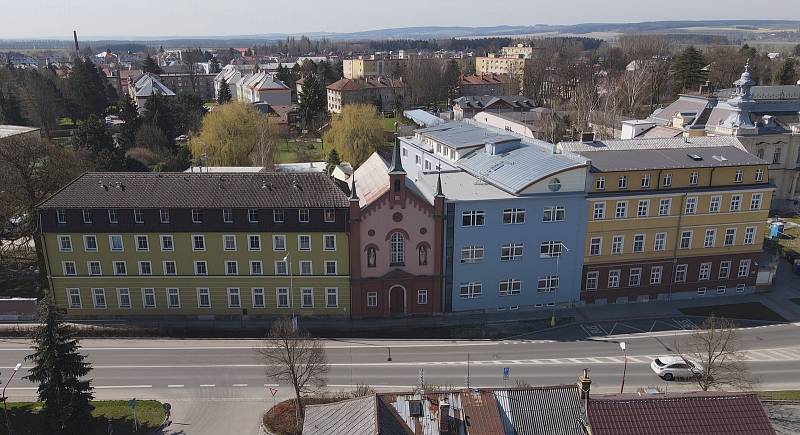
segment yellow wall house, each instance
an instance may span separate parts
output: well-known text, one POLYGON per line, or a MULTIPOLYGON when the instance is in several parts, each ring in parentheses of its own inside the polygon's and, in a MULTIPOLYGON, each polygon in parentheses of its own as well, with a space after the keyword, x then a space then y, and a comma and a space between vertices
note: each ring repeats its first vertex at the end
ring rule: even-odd
POLYGON ((348 202, 344 193, 324 174, 253 173, 223 174, 195 173, 86 173, 39 205, 38 215, 48 268, 51 298, 73 318, 106 318, 125 317, 177 319, 243 319, 284 315, 349 316, 348 202))
POLYGON ((583 283, 580 298, 587 303, 624 303, 753 292, 767 219, 774 186, 769 183, 768 163, 736 146, 724 146, 730 138, 703 138, 703 146, 694 146, 679 139, 665 141, 680 141, 683 146, 646 148, 648 144, 638 140, 605 141, 610 144, 568 146, 591 160, 590 176, 587 180, 588 222, 584 250, 583 283))

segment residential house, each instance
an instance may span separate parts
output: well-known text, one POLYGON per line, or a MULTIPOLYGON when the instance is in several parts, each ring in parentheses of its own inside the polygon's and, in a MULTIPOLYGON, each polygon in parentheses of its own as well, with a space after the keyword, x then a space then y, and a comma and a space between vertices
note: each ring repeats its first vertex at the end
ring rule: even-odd
POLYGON ((478 113, 483 112, 499 113, 516 112, 526 112, 534 109, 537 107, 534 101, 522 96, 504 95, 497 96, 489 95, 472 95, 454 99, 452 107, 454 121, 472 118, 478 113))
POLYGON ((394 148, 391 163, 376 152, 356 170, 351 180, 350 212, 351 256, 351 313, 353 317, 368 317, 433 314, 442 313, 442 261, 441 244, 443 233, 444 196, 440 185, 431 200, 420 193, 413 179, 408 178, 402 162, 399 139, 394 148))
POLYGON ((583 250, 583 282, 581 288, 581 300, 589 304, 641 302, 738 294, 754 291, 759 259, 763 245, 764 231, 774 187, 769 181, 769 168, 766 162, 748 153, 734 137, 694 137, 690 138, 617 140, 559 143, 563 150, 579 154, 592 163, 586 181, 587 199, 586 215, 587 227, 583 250))
POLYGON ((474 75, 460 76, 458 84, 458 91, 460 96, 506 95, 513 95, 518 89, 518 83, 507 75, 503 74, 472 74, 474 75))
POLYGON ((468 120, 416 130, 413 137, 401 138, 402 165, 419 190, 431 202, 440 183, 445 196, 444 273, 444 311, 514 310, 521 307, 538 308, 571 305, 579 300, 580 277, 570 272, 582 268, 581 248, 586 224, 585 182, 588 163, 583 156, 562 152, 553 145, 468 120))
POLYGON ((328 112, 333 113, 341 113, 343 106, 349 104, 373 104, 382 112, 390 112, 402 107, 405 94, 405 85, 402 79, 397 80, 380 77, 370 77, 362 79, 348 79, 344 78, 328 86, 327 90, 328 112))
POLYGON ((169 97, 176 96, 173 91, 162 83, 157 75, 150 73, 145 73, 135 79, 129 77, 128 88, 128 93, 136 105, 140 113, 144 112, 147 99, 155 95, 159 95, 169 97))
POLYGON ((559 138, 559 134, 563 120, 556 112, 549 108, 542 107, 538 107, 527 111, 510 111, 497 113, 490 111, 484 111, 476 113, 473 117, 476 121, 527 137, 534 138, 550 142, 556 142, 559 138))
POLYGON ((89 173, 80 176, 37 206, 41 242, 47 259, 46 270, 51 300, 71 318, 226 319, 246 319, 289 315, 349 317, 349 272, 348 203, 346 195, 328 176, 318 173, 89 173))
POLYGON ((192 73, 184 71, 182 72, 175 72, 158 74, 162 83, 177 93, 186 93, 196 95, 205 101, 211 101, 216 99, 215 84, 214 80, 217 74, 192 73))
POLYGON ((397 71, 405 70, 409 57, 399 58, 393 58, 377 55, 364 56, 354 59, 343 59, 343 78, 356 80, 359 79, 384 77, 391 76, 397 71))
POLYGON ((281 81, 276 79, 273 74, 265 72, 255 72, 243 76, 237 83, 237 97, 239 101, 254 103, 264 102, 276 106, 288 106, 292 104, 291 99, 291 89, 281 81))
POLYGON ((255 66, 256 65, 240 65, 230 64, 223 67, 219 73, 214 78, 214 93, 216 97, 219 93, 220 86, 223 81, 227 83, 231 92, 232 100, 237 101, 239 100, 238 93, 238 84, 244 75, 251 73, 255 66))

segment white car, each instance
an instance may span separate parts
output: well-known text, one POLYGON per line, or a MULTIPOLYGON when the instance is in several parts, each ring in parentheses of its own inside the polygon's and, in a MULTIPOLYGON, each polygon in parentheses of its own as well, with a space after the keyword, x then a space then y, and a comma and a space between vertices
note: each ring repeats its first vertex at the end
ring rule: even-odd
POLYGON ((651 368, 658 376, 667 381, 671 381, 674 379, 689 379, 701 376, 703 372, 703 367, 697 363, 679 356, 660 356, 652 361, 651 368))

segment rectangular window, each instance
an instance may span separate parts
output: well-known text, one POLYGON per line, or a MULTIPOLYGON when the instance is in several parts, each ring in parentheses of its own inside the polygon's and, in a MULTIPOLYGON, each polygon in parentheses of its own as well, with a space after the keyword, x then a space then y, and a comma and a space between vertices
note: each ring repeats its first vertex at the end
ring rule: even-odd
POLYGON ((312 308, 314 305, 313 288, 301 288, 301 308, 312 308))
POLYGON ((738 270, 737 277, 741 278, 748 277, 751 261, 750 259, 743 259, 745 260, 740 260, 738 270))
POLYGON ((619 270, 610 270, 608 274, 608 288, 619 288, 620 276, 621 271, 619 270))
POLYGON ((710 279, 711 271, 711 263, 701 263, 699 269, 698 276, 698 280, 701 281, 705 281, 710 279))
POLYGON ((288 266, 287 261, 283 260, 277 260, 279 261, 275 261, 275 275, 288 275, 288 266))
POLYGON ((624 250, 624 236, 622 235, 614 235, 612 241, 612 254, 622 254, 624 250))
POLYGON ((324 243, 324 250, 327 251, 336 251, 336 235, 329 234, 325 234, 323 237, 324 243))
POLYGON ((78 309, 82 308, 82 304, 81 300, 80 289, 75 288, 71 288, 66 290, 68 291, 69 308, 78 309))
POLYGON ((114 275, 121 276, 127 275, 126 262, 124 261, 113 261, 113 267, 114 275))
POLYGON ((124 250, 123 241, 123 239, 121 235, 109 235, 109 243, 110 249, 111 251, 120 252, 124 250))
POLYGON ((131 308, 131 290, 124 288, 117 288, 117 305, 121 308, 131 308))
POLYGON ((255 251, 261 251, 261 239, 260 235, 249 235, 248 238, 248 250, 252 252, 255 251))
POLYGON ((501 261, 509 261, 518 260, 522 258, 523 253, 524 245, 520 243, 514 243, 510 244, 501 246, 501 261))
POLYGON ((698 172, 691 172, 690 177, 690 185, 697 185, 698 183, 698 172))
POLYGON ((605 219, 605 203, 603 202, 595 202, 593 206, 593 220, 600 220, 605 219))
POLYGON ((71 252, 72 250, 71 236, 67 235, 60 235, 59 237, 58 235, 59 245, 59 250, 62 252, 71 252))
POLYGON ((210 308, 211 306, 210 293, 208 288, 197 288, 197 302, 199 308, 210 308))
POLYGON ((666 247, 666 237, 667 237, 666 233, 656 233, 655 237, 654 246, 654 251, 664 251, 666 247))
POLYGON ((161 250, 164 251, 174 251, 173 235, 162 235, 160 236, 161 246, 161 250))
POLYGON ((225 274, 228 275, 238 275, 238 262, 236 261, 225 261, 225 274))
POLYGON ((627 176, 623 176, 625 175, 618 177, 618 188, 621 189, 626 189, 627 187, 627 176))
POLYGON ((63 209, 57 209, 56 211, 57 219, 57 223, 60 224, 65 224, 66 222, 66 211, 63 209))
POLYGON ((748 227, 745 229, 744 242, 742 242, 746 245, 750 245, 754 244, 756 227, 748 227))
POLYGON ((170 214, 168 209, 160 209, 159 212, 160 217, 160 221, 162 224, 169 223, 170 223, 170 214))
POLYGON ((180 307, 180 298, 179 289, 175 288, 166 288, 167 300, 167 307, 175 309, 180 307))
POLYGON ((252 308, 265 308, 265 294, 263 288, 251 288, 252 302, 252 308))
POLYGON ((586 289, 589 290, 596 290, 598 286, 599 276, 599 272, 597 271, 588 271, 586 277, 586 289))
POLYGON ((417 291, 417 304, 420 305, 427 305, 428 301, 428 291, 423 289, 417 291))
POLYGON ((504 209, 503 214, 503 224, 523 224, 525 221, 525 208, 512 208, 510 209, 504 209))
POLYGON ((693 232, 691 231, 683 231, 681 234, 680 245, 680 249, 690 249, 692 244, 692 238, 693 232))
POLYGON ((728 260, 720 262, 718 277, 720 279, 728 279, 730 275, 730 271, 732 263, 730 260, 728 260))
POLYGON ((590 245, 589 254, 591 256, 597 256, 601 255, 602 243, 602 238, 600 237, 592 237, 590 241, 590 245))
POLYGON ((650 175, 644 175, 641 179, 641 188, 649 188, 650 186, 650 175))
POLYGON ((745 289, 745 284, 738 284, 736 287, 736 293, 744 293, 745 289))
POLYGON ((147 276, 152 275, 152 266, 150 261, 139 261, 138 264, 139 274, 142 275, 147 276))
POLYGON ((325 274, 328 275, 337 275, 337 261, 326 260, 324 263, 325 269, 325 274))
POLYGON ((99 261, 88 261, 87 264, 88 274, 91 276, 99 276, 102 274, 101 271, 101 265, 99 261))
POLYGON ((63 271, 65 276, 76 276, 77 272, 75 262, 71 261, 65 261, 62 263, 63 267, 63 271))
POLYGON ((762 169, 758 169, 755 173, 755 181, 758 182, 763 182, 764 176, 764 172, 762 169))
POLYGON ((95 252, 98 250, 98 246, 97 239, 95 235, 84 235, 84 245, 85 251, 90 252, 95 252))
POLYGON ((313 275, 312 261, 310 260, 301 260, 299 263, 299 274, 302 275, 313 275))
POLYGON ((192 236, 193 244, 193 251, 205 251, 205 242, 204 235, 194 235, 192 236))
POLYGON ((236 239, 235 235, 223 235, 223 243, 224 251, 236 251, 237 247, 236 246, 236 239))
POLYGON ((597 177, 596 180, 596 190, 604 190, 605 188, 605 178, 603 177, 597 177))
POLYGON ((273 222, 276 223, 283 223, 285 220, 285 213, 284 209, 273 209, 273 222))
POLYGON ((762 197, 762 193, 753 193, 751 197, 750 209, 753 210, 757 210, 761 208, 762 197))
POLYGON ((709 208, 709 213, 717 213, 720 211, 721 197, 722 196, 712 196, 710 197, 709 208))
POLYGON ((462 299, 468 299, 479 298, 482 294, 482 282, 469 282, 460 284, 459 291, 459 297, 462 299))
POLYGON ((240 288, 227 288, 228 302, 228 308, 241 308, 240 288))
POLYGON ((774 152, 773 153, 773 157, 772 164, 779 164, 781 161, 781 148, 775 148, 774 152))
POLYGON ((636 234, 638 235, 634 235, 633 248, 633 252, 635 253, 639 253, 644 252, 645 236, 644 234, 636 234))
POLYGON ((675 277, 674 282, 677 283, 685 283, 686 281, 687 276, 688 266, 687 264, 681 264, 676 266, 675 273, 675 277))
POLYGON ((640 268, 633 268, 629 270, 629 281, 628 286, 631 287, 636 287, 640 286, 641 282, 641 277, 642 269, 640 268))
POLYGON ((226 223, 232 223, 234 222, 234 218, 233 211, 232 209, 226 208, 227 209, 223 209, 223 222, 226 223))
POLYGON ((195 275, 208 275, 207 262, 205 261, 194 261, 194 269, 195 275))
POLYGON ((618 218, 623 218, 627 217, 627 201, 617 201, 616 206, 615 214, 615 218, 620 219, 618 218))
POLYGON ((263 275, 263 266, 262 261, 258 260, 252 260, 249 262, 250 268, 250 274, 253 275, 263 275))
POLYGON ((506 279, 499 282, 498 294, 501 296, 506 296, 519 294, 521 291, 521 281, 517 279, 506 279))
POLYGON ((276 251, 286 251, 286 236, 284 235, 273 235, 273 250, 276 251))
POLYGON ((326 308, 338 308, 338 288, 326 288, 326 308))
POLYGON ((155 290, 151 288, 143 288, 142 291, 143 308, 155 308, 156 306, 155 290))
POLYGON ((298 235, 298 250, 301 251, 310 251, 311 249, 311 236, 309 235, 298 235))
POLYGON ((543 215, 542 222, 560 222, 565 220, 565 207, 561 206, 556 206, 552 207, 545 207, 543 211, 543 215))
POLYGON ((715 244, 716 229, 706 229, 705 233, 704 242, 704 247, 707 248, 713 248, 715 244))
POLYGON ((736 229, 734 228, 729 228, 725 230, 725 234, 724 245, 727 246, 733 246, 735 243, 736 233, 736 229))
POLYGON ((370 307, 376 307, 377 305, 377 292, 368 292, 367 295, 367 306, 370 307))
POLYGON ((650 283, 650 285, 657 285, 661 284, 661 283, 663 268, 662 266, 655 266, 651 268, 650 283))
POLYGON ((119 222, 118 219, 118 213, 116 209, 108 209, 108 215, 109 223, 113 224, 117 224, 119 222))
POLYGON ((483 261, 484 257, 484 246, 466 246, 461 248, 460 252, 461 256, 460 263, 477 263, 483 261))
POLYGON ((136 240, 136 250, 140 252, 147 251, 149 251, 149 240, 147 235, 137 235, 135 236, 136 240))
POLYGON ((638 202, 637 213, 637 217, 647 217, 649 214, 649 200, 639 200, 638 202))
POLYGON ((298 218, 299 222, 304 223, 305 223, 309 222, 310 218, 310 216, 309 209, 305 208, 302 208, 298 210, 298 218))
POLYGON ((164 275, 172 276, 177 275, 176 262, 174 261, 164 261, 163 263, 164 275))
POLYGON ((697 205, 697 198, 695 197, 687 197, 686 200, 684 214, 694 214, 696 213, 697 205))
POLYGON ((665 199, 661 199, 659 205, 659 216, 669 216, 671 212, 671 198, 667 198, 665 199))
POLYGON ((561 241, 545 241, 540 244, 540 258, 552 258, 561 256, 562 250, 563 245, 561 241))
POLYGON ((278 308, 289 308, 289 288, 276 288, 276 303, 278 308))
POLYGON ((82 212, 83 218, 83 222, 86 224, 90 224, 93 222, 91 210, 87 209, 83 209, 82 212))
POLYGON ((731 195, 731 199, 729 211, 733 212, 738 211, 741 209, 741 195, 737 194, 731 195))
POLYGON ((248 222, 251 223, 258 223, 259 221, 259 217, 258 210, 256 209, 248 209, 248 222))
POLYGON ((331 223, 336 221, 336 216, 335 209, 327 208, 325 209, 324 210, 324 222, 331 223))
POLYGON ((707 288, 705 287, 700 287, 699 289, 698 287, 697 294, 700 296, 704 296, 706 293, 707 288))
POLYGON ((462 226, 466 227, 475 226, 483 226, 485 223, 485 211, 466 211, 462 213, 462 226))
POLYGON ((742 183, 743 181, 743 170, 739 169, 738 168, 735 172, 734 183, 742 183))
POLYGON ((99 309, 103 309, 107 308, 106 297, 104 288, 94 288, 92 290, 93 296, 94 308, 99 309))
POLYGON ((667 173, 663 175, 663 187, 671 187, 672 175, 671 173, 667 173))
POLYGON ((560 280, 558 276, 549 275, 547 276, 543 276, 538 279, 537 291, 541 293, 547 293, 554 292, 558 290, 560 280))
POLYGON ((195 223, 202 223, 203 221, 203 211, 199 209, 193 209, 191 210, 192 222, 195 223))
POLYGON ((726 286, 722 285, 723 286, 718 286, 717 289, 716 293, 719 294, 724 294, 726 291, 726 286))

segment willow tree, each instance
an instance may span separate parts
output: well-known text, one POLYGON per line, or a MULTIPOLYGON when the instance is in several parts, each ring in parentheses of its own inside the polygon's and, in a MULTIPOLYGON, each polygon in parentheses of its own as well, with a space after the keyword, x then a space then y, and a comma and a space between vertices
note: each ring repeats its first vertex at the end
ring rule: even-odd
POLYGON ((199 134, 191 139, 190 144, 192 155, 195 161, 207 166, 248 166, 252 165, 269 166, 273 163, 274 130, 267 115, 260 112, 252 105, 236 102, 232 102, 217 107, 210 113, 203 118, 199 134))
POLYGON ((375 106, 366 104, 344 105, 341 113, 333 117, 331 121, 331 129, 324 135, 324 142, 333 146, 339 153, 343 161, 350 162, 355 168, 362 163, 385 142, 384 132, 381 120, 377 113, 375 106))

